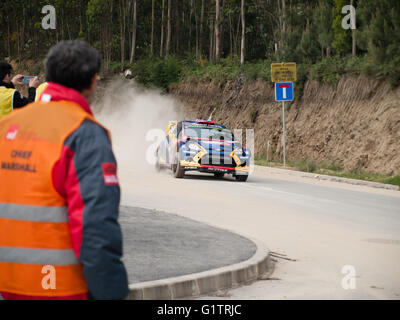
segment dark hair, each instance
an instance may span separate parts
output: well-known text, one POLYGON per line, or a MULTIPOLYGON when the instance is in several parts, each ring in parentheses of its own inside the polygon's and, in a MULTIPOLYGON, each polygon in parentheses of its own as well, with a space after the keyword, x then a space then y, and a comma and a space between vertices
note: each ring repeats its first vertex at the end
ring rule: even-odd
POLYGON ((51 48, 45 60, 46 80, 52 82, 57 83, 69 88, 72 88, 80 92, 90 87, 93 76, 100 71, 101 63, 100 56, 97 50, 90 46, 87 42, 75 40, 76 41, 62 41, 51 48))
POLYGON ((0 81, 4 81, 3 80, 7 74, 11 74, 12 68, 12 66, 8 63, 4 61, 1 61, 0 64, 0 81))

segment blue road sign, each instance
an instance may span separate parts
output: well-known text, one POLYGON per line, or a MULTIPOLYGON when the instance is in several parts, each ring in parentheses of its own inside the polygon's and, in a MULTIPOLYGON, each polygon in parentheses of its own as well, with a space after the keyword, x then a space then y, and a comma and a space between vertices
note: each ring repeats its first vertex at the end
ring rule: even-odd
POLYGON ((279 83, 275 83, 275 100, 278 101, 293 101, 294 94, 293 89, 293 82, 283 82, 279 83))

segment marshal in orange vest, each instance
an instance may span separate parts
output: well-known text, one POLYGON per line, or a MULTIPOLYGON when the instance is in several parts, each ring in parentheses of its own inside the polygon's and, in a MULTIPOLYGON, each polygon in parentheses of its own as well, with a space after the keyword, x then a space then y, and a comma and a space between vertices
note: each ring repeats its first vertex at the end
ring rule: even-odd
POLYGON ((64 141, 87 118, 95 121, 93 117, 76 104, 71 102, 61 101, 47 103, 37 102, 22 110, 11 117, 6 117, 0 120, 0 291, 32 296, 67 296, 89 292, 80 265, 73 250, 68 225, 68 213, 65 199, 55 190, 52 180, 52 168, 60 157, 64 141), (42 273, 44 265, 54 266, 56 273, 55 289, 45 289, 41 283, 46 274, 42 273))

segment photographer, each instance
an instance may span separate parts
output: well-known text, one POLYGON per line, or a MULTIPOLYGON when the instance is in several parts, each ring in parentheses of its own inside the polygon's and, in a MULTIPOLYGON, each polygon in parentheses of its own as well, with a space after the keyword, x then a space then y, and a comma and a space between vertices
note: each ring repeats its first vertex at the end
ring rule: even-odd
POLYGON ((29 82, 28 97, 26 98, 15 89, 15 85, 21 85, 23 84, 22 80, 25 76, 19 74, 11 78, 12 67, 9 63, 2 61, 4 62, 0 62, 0 118, 10 113, 14 109, 21 108, 34 101, 36 94, 36 89, 39 84, 39 80, 36 76, 32 81, 29 82))

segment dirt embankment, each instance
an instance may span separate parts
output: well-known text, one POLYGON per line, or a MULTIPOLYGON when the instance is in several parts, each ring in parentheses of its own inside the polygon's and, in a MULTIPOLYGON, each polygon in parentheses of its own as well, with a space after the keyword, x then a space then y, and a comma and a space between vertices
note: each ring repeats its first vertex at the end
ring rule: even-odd
MULTIPOLYGON (((308 81, 305 86, 302 99, 288 106, 286 116, 287 138, 287 156, 289 160, 312 160, 320 164, 339 165, 348 170, 358 170, 388 174, 400 174, 400 88, 392 90, 388 83, 364 77, 343 77, 336 88, 314 81, 308 81)), ((212 112, 212 119, 234 129, 255 128, 255 153, 259 156, 267 156, 267 144, 270 140, 269 159, 281 159, 282 113, 281 104, 274 101, 274 89, 263 80, 253 80, 245 81, 239 78, 220 87, 211 83, 182 83, 171 87, 171 94, 187 105, 187 117, 208 119, 212 112)))

